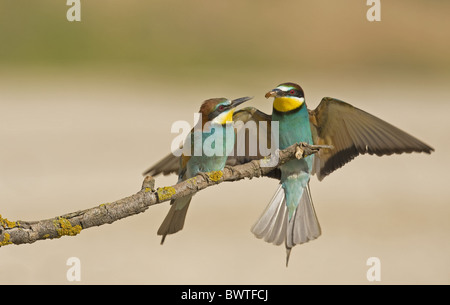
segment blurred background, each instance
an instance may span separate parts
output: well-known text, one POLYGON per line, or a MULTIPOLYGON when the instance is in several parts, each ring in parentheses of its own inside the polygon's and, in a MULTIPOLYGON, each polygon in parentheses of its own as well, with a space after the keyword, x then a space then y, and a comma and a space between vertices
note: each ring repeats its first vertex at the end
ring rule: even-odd
MULTIPOLYGON (((170 133, 171 124, 178 119, 191 122, 202 101, 212 97, 256 96, 250 104, 270 114, 271 105, 263 94, 284 81, 298 82, 304 88, 309 108, 315 108, 324 96, 336 97, 377 116, 416 136, 436 149, 432 155, 416 154, 385 157, 360 156, 319 183, 315 176, 311 182, 312 195, 323 233, 319 239, 293 249, 289 267, 285 268, 285 249, 257 240, 249 231, 276 190, 277 181, 266 178, 224 184, 206 189, 194 197, 183 231, 168 237, 163 247, 156 232, 168 209, 168 202, 149 208, 146 212, 111 224, 83 231, 78 236, 37 242, 31 245, 9 246, 0 248, 0 284, 66 284, 67 258, 75 256, 81 260, 81 284, 373 284, 366 279, 368 257, 377 257, 381 260, 381 284, 450 284, 450 189, 447 184, 450 119, 450 32, 450 1, 381 1, 381 22, 368 22, 366 1, 332 0, 303 1, 235 0, 222 1, 190 0, 119 1, 113 0, 81 1, 81 22, 68 22, 65 1, 0 1, 0 214, 10 220, 40 220, 114 201, 137 192, 142 184, 142 172, 169 152, 174 135, 170 133)), ((177 176, 157 177, 157 187, 174 184, 177 176)))

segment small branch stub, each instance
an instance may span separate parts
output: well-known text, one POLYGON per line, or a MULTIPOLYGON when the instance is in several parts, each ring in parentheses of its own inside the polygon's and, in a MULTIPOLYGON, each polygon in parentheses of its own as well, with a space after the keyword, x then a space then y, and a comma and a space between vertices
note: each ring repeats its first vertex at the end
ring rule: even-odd
POLYGON ((145 192, 154 191, 155 183, 155 179, 151 176, 146 176, 142 184, 141 190, 144 190, 145 192))

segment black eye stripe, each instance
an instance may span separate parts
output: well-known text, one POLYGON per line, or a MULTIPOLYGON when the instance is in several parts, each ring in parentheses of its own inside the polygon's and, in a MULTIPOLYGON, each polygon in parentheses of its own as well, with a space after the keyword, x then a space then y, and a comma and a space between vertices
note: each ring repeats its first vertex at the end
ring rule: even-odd
POLYGON ((208 115, 209 120, 211 120, 216 117, 220 114, 225 110, 229 108, 229 106, 224 105, 221 105, 217 106, 215 110, 208 115), (222 108, 220 110, 220 107, 224 107, 222 108))
POLYGON ((282 91, 282 96, 291 96, 300 97, 304 97, 303 91, 301 91, 297 89, 290 89, 287 91, 282 91))
POLYGON ((225 105, 221 104, 223 105, 218 105, 215 110, 214 112, 219 112, 219 113, 231 107, 229 106, 231 105, 225 105))

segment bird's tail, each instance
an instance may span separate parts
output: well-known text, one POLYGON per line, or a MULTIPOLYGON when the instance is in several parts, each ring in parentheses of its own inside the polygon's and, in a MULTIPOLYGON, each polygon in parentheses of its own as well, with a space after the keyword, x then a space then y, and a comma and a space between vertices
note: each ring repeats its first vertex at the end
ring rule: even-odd
POLYGON ((162 235, 161 244, 163 244, 167 235, 175 233, 183 229, 184 224, 187 212, 192 196, 187 196, 171 201, 171 206, 169 211, 157 232, 158 235, 162 235))
POLYGON ((290 252, 295 245, 304 243, 317 238, 321 235, 321 229, 315 211, 310 193, 309 184, 307 184, 301 197, 300 202, 291 219, 288 223, 286 233, 286 246, 287 254, 286 265, 288 264, 290 252))
POLYGON ((289 220, 288 211, 286 204, 286 199, 284 190, 281 184, 264 212, 252 228, 251 230, 257 238, 260 238, 267 242, 279 245, 284 241, 287 251, 286 265, 288 264, 290 252, 295 245, 305 243, 320 236, 321 230, 313 205, 308 184, 304 189, 299 204, 292 217, 289 220))
POLYGON ((281 184, 280 184, 277 190, 263 213, 258 220, 253 226, 251 230, 254 235, 258 238, 263 239, 267 242, 279 245, 285 241, 286 232, 288 217, 285 194, 284 190, 281 184))

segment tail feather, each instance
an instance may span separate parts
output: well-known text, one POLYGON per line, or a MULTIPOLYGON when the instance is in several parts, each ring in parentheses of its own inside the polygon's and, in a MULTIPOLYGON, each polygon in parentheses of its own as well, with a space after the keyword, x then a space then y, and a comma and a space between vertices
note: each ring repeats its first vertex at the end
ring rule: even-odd
POLYGON ((286 250, 286 267, 288 263, 291 250, 295 245, 304 243, 315 239, 321 235, 321 229, 313 206, 308 183, 305 187, 298 206, 290 220, 288 220, 288 211, 286 201, 285 192, 281 183, 266 209, 251 230, 256 237, 262 239, 267 242, 279 245, 285 242, 286 250))
POLYGON ((167 235, 175 233, 183 229, 187 213, 192 196, 185 196, 187 197, 180 198, 171 202, 171 206, 169 211, 161 225, 158 230, 157 234, 162 236, 161 244, 163 244, 167 235))
POLYGON ((285 193, 281 183, 266 209, 258 220, 253 226, 251 230, 254 235, 258 238, 263 239, 268 243, 272 243, 276 245, 280 245, 285 239, 287 219, 287 210, 285 200, 285 193))
POLYGON ((309 183, 305 188, 297 208, 295 214, 289 222, 287 227, 286 244, 286 248, 291 248, 298 244, 301 244, 317 238, 321 235, 321 229, 315 211, 311 197, 310 192, 309 183))

